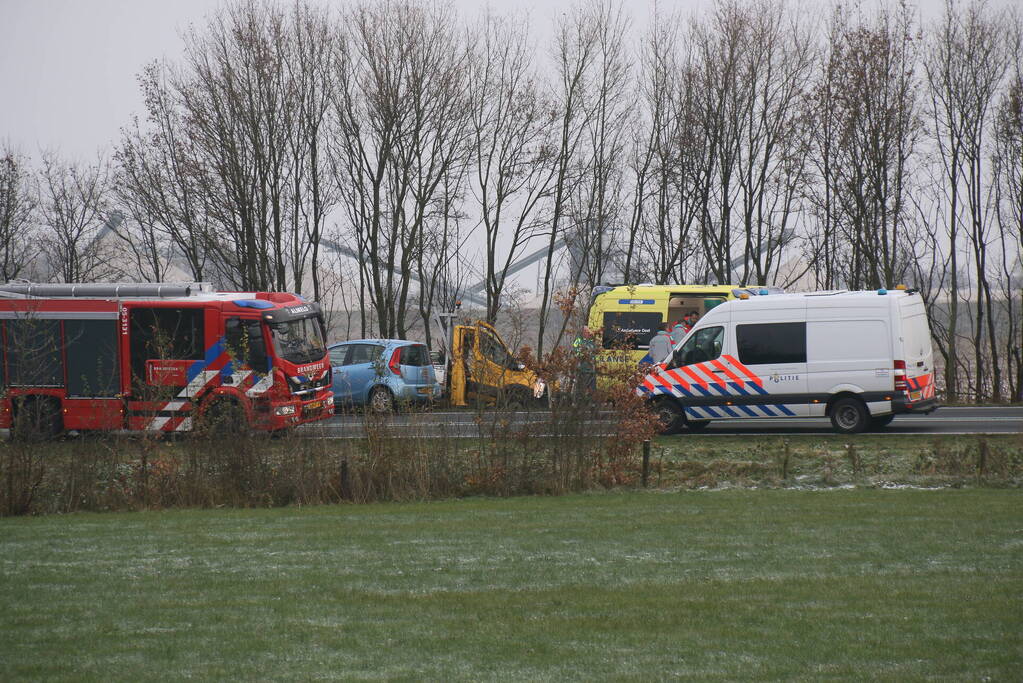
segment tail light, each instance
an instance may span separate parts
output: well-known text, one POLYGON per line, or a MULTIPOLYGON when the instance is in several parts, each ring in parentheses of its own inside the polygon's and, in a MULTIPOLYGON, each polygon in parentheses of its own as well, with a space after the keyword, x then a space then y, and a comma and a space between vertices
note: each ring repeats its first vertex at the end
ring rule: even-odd
POLYGON ((904 360, 894 360, 894 387, 895 391, 906 391, 909 389, 906 377, 906 364, 904 360))
POLYGON ((400 360, 401 348, 399 348, 394 350, 390 359, 388 366, 392 373, 396 375, 401 375, 400 364, 400 360))

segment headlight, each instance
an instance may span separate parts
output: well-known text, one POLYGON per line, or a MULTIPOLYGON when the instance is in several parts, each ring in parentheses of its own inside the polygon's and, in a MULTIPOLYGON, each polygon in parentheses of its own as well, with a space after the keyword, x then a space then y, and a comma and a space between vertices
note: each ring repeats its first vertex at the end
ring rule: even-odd
POLYGON ((275 415, 280 416, 284 416, 291 415, 295 414, 296 410, 295 406, 291 405, 287 405, 285 406, 277 407, 275 410, 275 415))
POLYGON ((542 380, 538 379, 534 384, 533 389, 533 393, 535 398, 539 399, 543 397, 546 387, 546 383, 542 380))

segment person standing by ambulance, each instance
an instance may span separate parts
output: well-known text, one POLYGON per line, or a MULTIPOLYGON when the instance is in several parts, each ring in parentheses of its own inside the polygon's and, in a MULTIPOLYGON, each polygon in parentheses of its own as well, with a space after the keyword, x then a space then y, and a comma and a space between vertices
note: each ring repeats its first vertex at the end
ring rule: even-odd
POLYGON ((689 314, 686 314, 681 321, 674 324, 670 329, 671 339, 673 344, 676 344, 682 340, 691 328, 691 326, 688 321, 689 314))
POLYGON ((667 331, 668 323, 661 323, 654 337, 650 341, 647 355, 640 363, 662 364, 674 348, 673 336, 667 331))
POLYGON ((672 341, 676 344, 684 338, 695 325, 698 320, 698 314, 694 311, 690 311, 684 316, 683 321, 677 324, 672 330, 672 341))

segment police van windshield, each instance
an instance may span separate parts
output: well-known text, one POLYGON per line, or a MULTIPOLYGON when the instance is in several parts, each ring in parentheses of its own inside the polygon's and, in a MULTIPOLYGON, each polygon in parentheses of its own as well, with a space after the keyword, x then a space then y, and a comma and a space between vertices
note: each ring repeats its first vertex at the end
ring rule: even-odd
POLYGON ((271 323, 270 327, 275 351, 278 357, 296 364, 306 363, 322 359, 326 354, 325 343, 319 319, 315 317, 306 317, 285 322, 271 323))

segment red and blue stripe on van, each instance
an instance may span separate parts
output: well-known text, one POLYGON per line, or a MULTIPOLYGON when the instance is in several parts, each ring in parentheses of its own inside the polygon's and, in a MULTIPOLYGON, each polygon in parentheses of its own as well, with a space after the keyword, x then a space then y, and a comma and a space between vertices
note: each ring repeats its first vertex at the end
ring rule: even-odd
POLYGON ((679 399, 688 417, 699 419, 794 416, 795 414, 787 405, 759 397, 769 397, 770 393, 764 386, 763 380, 732 355, 723 355, 718 359, 670 369, 663 365, 656 366, 650 371, 636 390, 638 394, 653 397, 660 395, 671 396, 679 399), (758 397, 755 401, 743 400, 747 397, 758 397))

